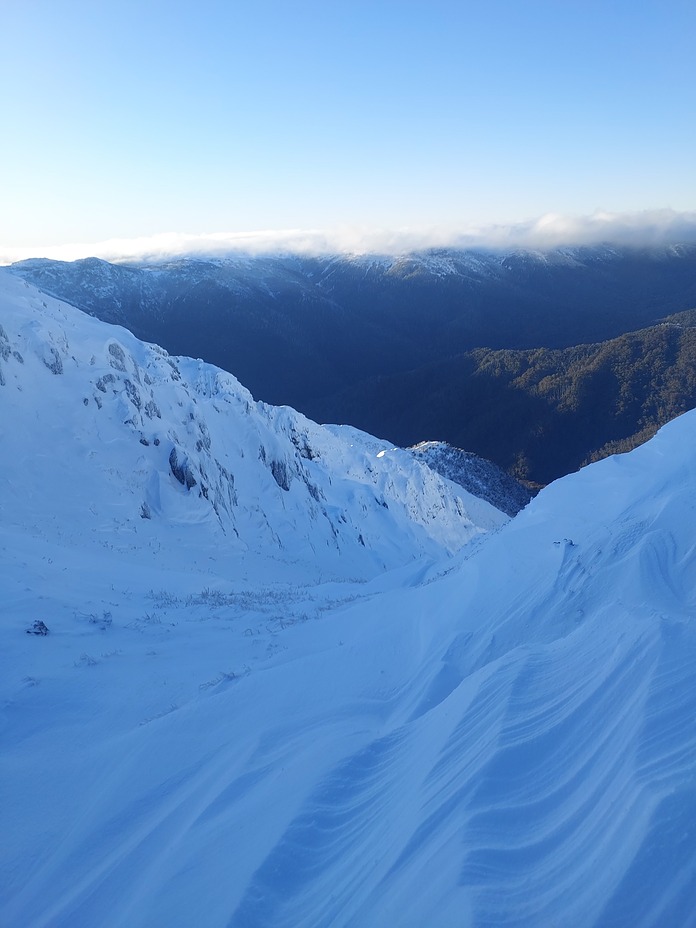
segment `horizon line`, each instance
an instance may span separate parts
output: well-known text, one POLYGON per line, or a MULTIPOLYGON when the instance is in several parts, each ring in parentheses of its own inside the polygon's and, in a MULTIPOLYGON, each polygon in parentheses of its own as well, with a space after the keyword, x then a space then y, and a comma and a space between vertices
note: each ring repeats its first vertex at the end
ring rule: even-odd
POLYGON ((157 262, 172 258, 279 255, 329 256, 336 255, 397 257, 435 249, 504 251, 517 249, 540 251, 598 245, 646 247, 696 243, 696 211, 681 211, 665 208, 621 213, 598 211, 586 216, 567 216, 551 212, 530 220, 484 226, 470 226, 457 230, 441 227, 391 229, 341 226, 329 230, 303 229, 260 230, 249 232, 186 233, 168 232, 130 238, 113 238, 93 243, 72 243, 43 246, 0 246, 0 265, 5 266, 24 260, 47 259, 71 261, 91 257, 119 263, 130 261, 157 262))

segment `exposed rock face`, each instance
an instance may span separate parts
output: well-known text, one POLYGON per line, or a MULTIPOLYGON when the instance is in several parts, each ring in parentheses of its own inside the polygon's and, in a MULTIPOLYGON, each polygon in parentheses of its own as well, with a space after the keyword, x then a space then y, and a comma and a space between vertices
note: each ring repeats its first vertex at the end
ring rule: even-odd
POLYGON ((193 475, 187 456, 179 456, 175 446, 170 453, 169 458, 169 462, 172 473, 177 480, 189 490, 198 483, 193 475))

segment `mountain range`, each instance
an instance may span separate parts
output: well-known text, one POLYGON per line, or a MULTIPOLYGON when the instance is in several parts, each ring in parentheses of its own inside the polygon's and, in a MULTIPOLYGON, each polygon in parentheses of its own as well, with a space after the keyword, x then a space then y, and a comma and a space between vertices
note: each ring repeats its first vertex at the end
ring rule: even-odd
MULTIPOLYGON (((689 928, 696 912, 695 774, 696 411, 680 415, 634 452, 607 458, 550 484, 513 518, 462 487, 466 459, 438 445, 406 451, 349 426, 320 427, 292 409, 258 402, 232 375, 205 362, 170 355, 0 269, 0 484, 1 692, 3 829, 0 844, 0 923, 8 928, 315 926, 476 928, 569 925, 579 928, 689 928)), ((479 465, 466 477, 473 490, 491 482, 479 465)), ((501 482, 488 495, 506 497, 501 482)))
POLYGON ((696 306, 696 245, 651 248, 588 247, 539 252, 437 251, 401 257, 235 257, 127 265, 91 259, 69 263, 34 260, 13 265, 12 272, 103 320, 124 325, 140 338, 158 343, 171 353, 200 357, 236 375, 260 400, 294 407, 317 421, 349 423, 402 446, 438 439, 482 456, 534 483, 543 484, 578 467, 613 442, 631 443, 633 435, 646 435, 693 402, 688 370, 693 360, 690 339, 652 353, 655 367, 645 370, 641 389, 650 381, 670 381, 659 401, 627 400, 627 382, 616 373, 629 368, 607 359, 599 344, 654 325, 696 306), (605 390, 622 395, 616 410, 607 416, 605 390), (597 346, 593 352, 574 347, 589 344, 597 346), (540 367, 537 349, 546 349, 540 367))

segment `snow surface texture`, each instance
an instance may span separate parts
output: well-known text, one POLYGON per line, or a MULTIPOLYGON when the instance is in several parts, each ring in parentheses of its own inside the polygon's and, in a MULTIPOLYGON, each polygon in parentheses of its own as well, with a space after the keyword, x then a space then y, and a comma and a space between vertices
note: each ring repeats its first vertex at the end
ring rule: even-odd
POLYGON ((372 538, 372 476, 359 478, 362 455, 410 488, 400 453, 353 431, 320 432, 287 410, 256 409, 235 383, 194 362, 175 361, 50 301, 26 319, 37 292, 19 290, 7 295, 2 310, 2 501, 0 580, 3 597, 0 924, 9 928, 320 926, 690 926, 696 924, 696 689, 693 684, 696 655, 696 413, 685 414, 632 454, 608 459, 546 487, 514 520, 447 558, 446 544, 426 532, 415 501, 378 508, 393 515, 391 547, 344 542, 343 555, 307 560, 308 531, 291 494, 305 486, 283 441, 292 422, 308 428, 309 446, 330 457, 345 513, 372 538), (242 434, 229 436, 255 465, 226 508, 197 495, 204 461, 211 496, 213 460, 225 466, 226 444, 199 408, 223 403, 242 434), (162 416, 136 418, 125 376, 162 416), (159 476, 150 520, 136 514, 153 468, 159 476), (158 468, 132 459, 131 445, 161 449, 158 468), (289 469, 274 476, 256 454, 262 428, 267 461, 285 459, 289 469), (190 451, 207 421, 212 456, 190 451), (402 566, 365 576, 398 547, 402 566), (251 491, 258 500, 257 522, 237 514, 251 491), (119 376, 116 397, 95 386, 109 372, 119 376), (171 446, 182 450, 180 483, 167 462, 171 446))
POLYGON ((527 505, 533 495, 526 487, 492 462, 441 441, 425 441, 408 449, 417 458, 441 475, 464 487, 467 491, 485 500, 510 516, 514 516, 527 505))

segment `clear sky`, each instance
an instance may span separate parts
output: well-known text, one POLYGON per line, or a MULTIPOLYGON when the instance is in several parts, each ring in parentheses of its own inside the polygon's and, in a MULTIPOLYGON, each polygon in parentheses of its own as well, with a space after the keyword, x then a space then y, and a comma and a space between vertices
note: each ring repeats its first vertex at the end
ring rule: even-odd
POLYGON ((0 0, 1 146, 0 249, 24 248, 179 232, 190 234, 263 230, 392 229, 456 231, 482 225, 519 222, 550 213, 583 217, 597 211, 696 210, 696 2, 687 0, 350 0, 0 0))

